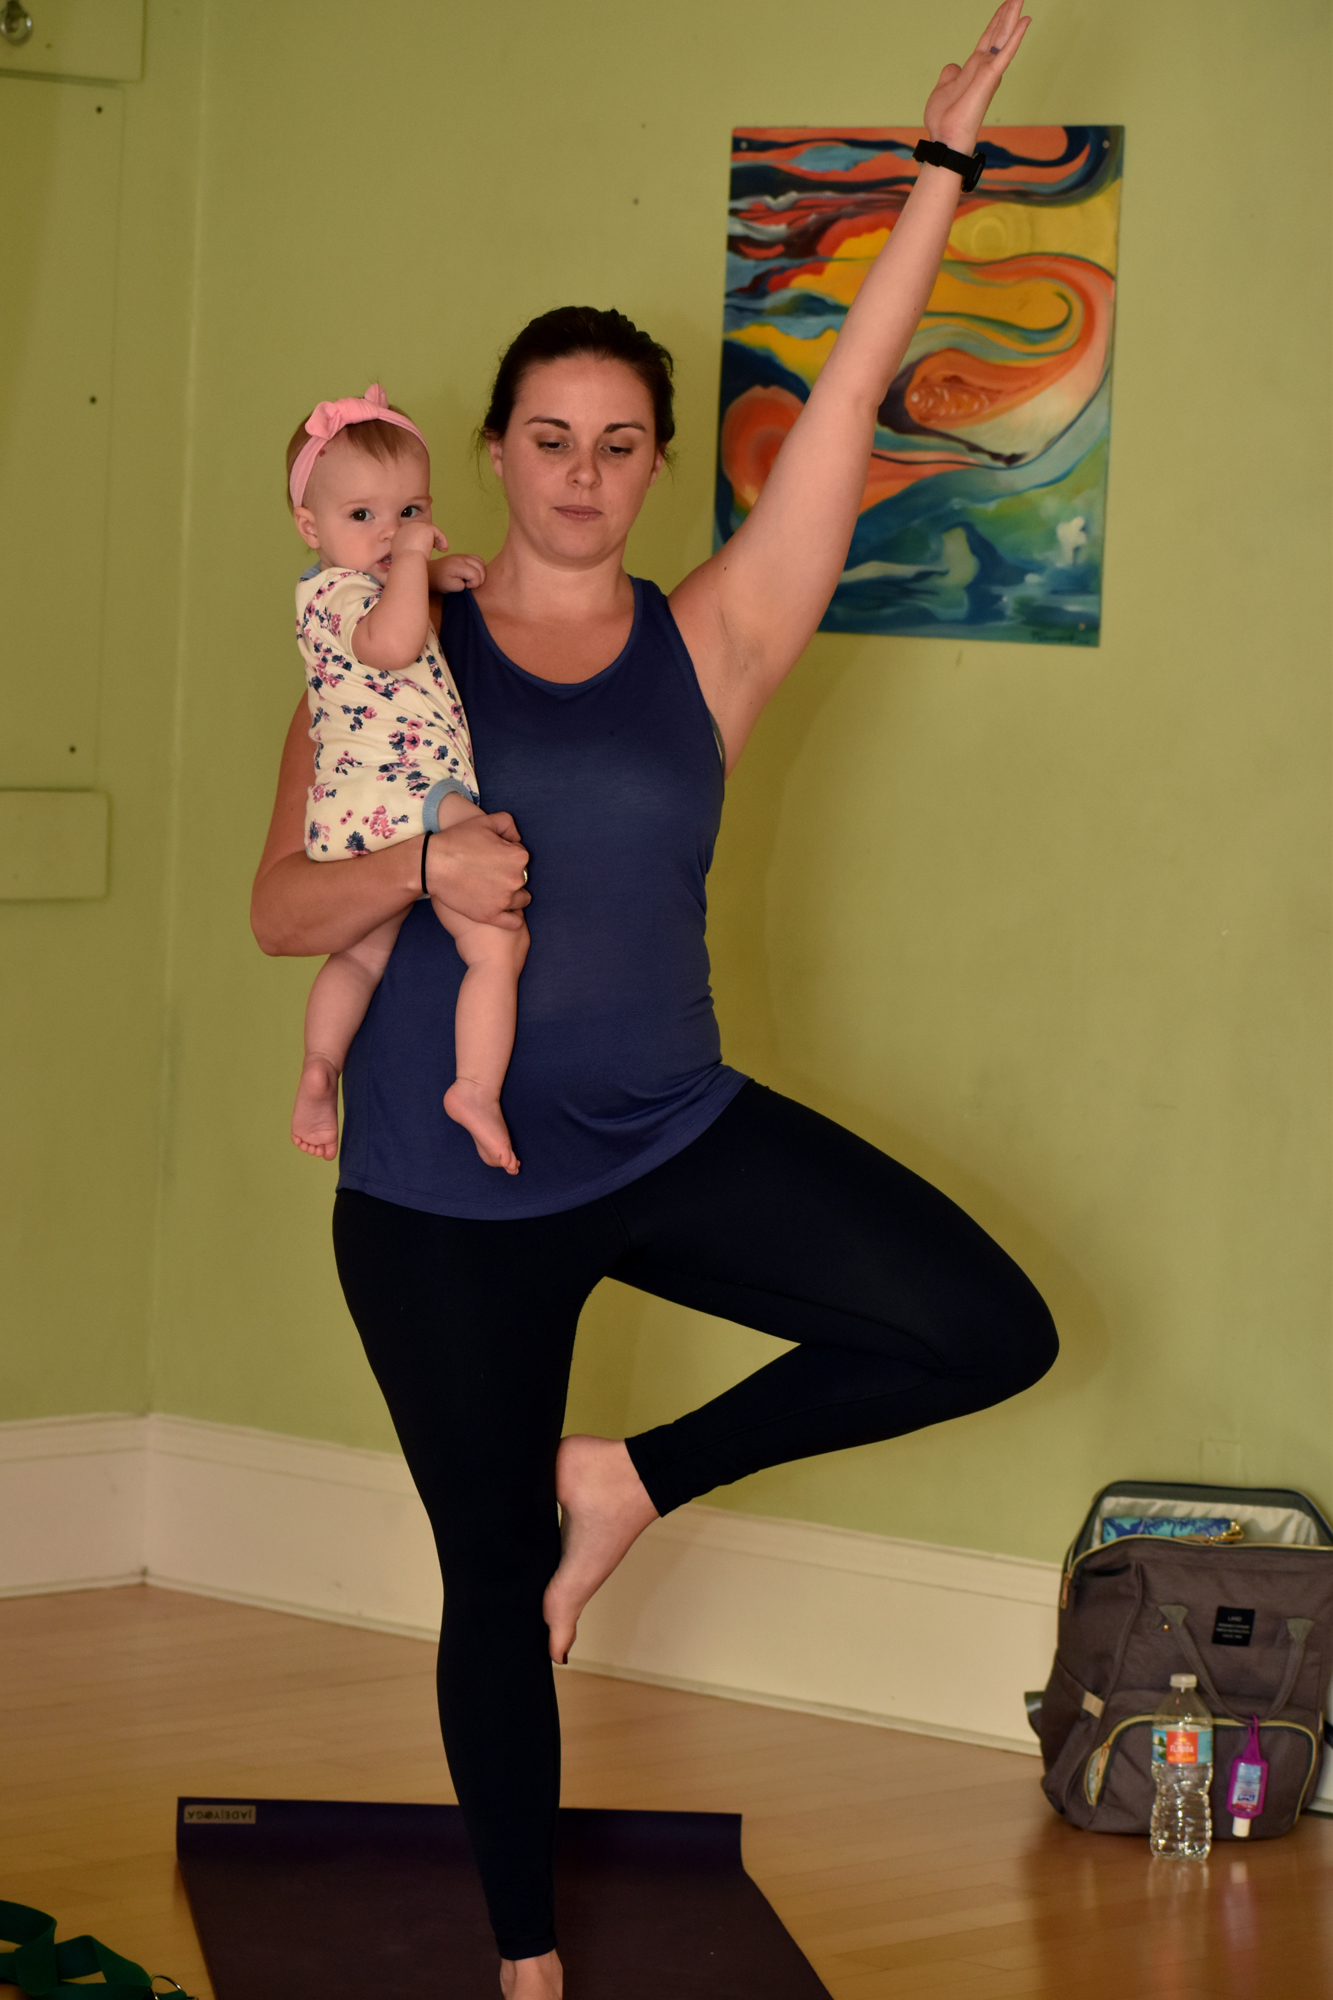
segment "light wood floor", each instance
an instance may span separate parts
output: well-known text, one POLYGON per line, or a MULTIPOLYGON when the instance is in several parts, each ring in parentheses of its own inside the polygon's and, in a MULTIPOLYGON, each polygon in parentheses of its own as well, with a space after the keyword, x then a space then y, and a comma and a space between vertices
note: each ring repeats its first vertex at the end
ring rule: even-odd
MULTIPOLYGON (((1289 1837, 1242 1851, 1228 1843, 1204 1866, 1151 1861, 1143 1842, 1073 1833, 1054 1817, 1039 1793, 1036 1759, 572 1673, 559 1676, 566 1745, 565 1802, 576 1805, 743 1811, 745 1862, 838 2000, 1011 2000, 1011 1995, 1096 2000, 1327 2000, 1333 1993, 1333 1822, 1306 1817, 1289 1837)), ((445 1801, 451 1797, 434 1716, 433 1649, 424 1644, 143 1587, 0 1602, 0 1701, 5 1715, 0 1773, 0 1899, 32 1903, 58 1916, 61 1937, 89 1930, 151 1970, 166 1969, 203 2000, 211 1996, 173 1860, 174 1801, 179 1793, 445 1801)))

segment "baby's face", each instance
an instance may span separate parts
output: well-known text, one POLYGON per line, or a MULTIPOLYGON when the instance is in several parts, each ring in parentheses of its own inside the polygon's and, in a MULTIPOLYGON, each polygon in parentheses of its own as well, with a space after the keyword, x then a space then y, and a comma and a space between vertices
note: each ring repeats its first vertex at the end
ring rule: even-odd
POLYGON ((385 462, 358 447, 347 430, 333 438, 312 469, 303 504, 295 509, 296 526, 307 544, 319 554, 325 566, 366 571, 383 584, 389 573, 393 537, 407 520, 432 520, 428 457, 416 444, 404 456, 385 462))

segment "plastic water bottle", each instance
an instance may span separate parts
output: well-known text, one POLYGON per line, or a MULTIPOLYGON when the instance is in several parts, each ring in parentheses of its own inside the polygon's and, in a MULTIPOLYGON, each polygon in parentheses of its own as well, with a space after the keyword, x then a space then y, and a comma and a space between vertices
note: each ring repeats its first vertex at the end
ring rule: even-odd
POLYGON ((1190 1673, 1171 1676, 1171 1692, 1163 1701, 1152 1721, 1152 1769, 1156 1786, 1150 1826, 1150 1846, 1155 1855, 1203 1860, 1210 1852, 1212 1833, 1209 1793, 1213 1756, 1213 1719, 1197 1692, 1197 1678, 1190 1673))

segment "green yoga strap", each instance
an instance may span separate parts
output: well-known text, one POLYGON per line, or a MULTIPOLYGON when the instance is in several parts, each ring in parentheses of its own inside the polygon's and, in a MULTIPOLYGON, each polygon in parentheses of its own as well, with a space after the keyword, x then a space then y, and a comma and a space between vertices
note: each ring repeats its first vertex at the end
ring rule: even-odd
POLYGON ((45 1913, 17 1903, 0 1901, 0 1938, 11 1940, 19 1947, 12 1951, 0 1951, 0 1981, 14 1984, 34 2000, 47 2000, 50 1995, 94 1995, 96 2000, 152 2000, 161 1991, 183 1993, 183 1989, 166 1975, 148 1975, 143 1968, 119 1955, 88 1934, 55 1943, 56 1920, 45 1913), (70 1982, 101 1972, 105 1983, 90 1987, 70 1982))

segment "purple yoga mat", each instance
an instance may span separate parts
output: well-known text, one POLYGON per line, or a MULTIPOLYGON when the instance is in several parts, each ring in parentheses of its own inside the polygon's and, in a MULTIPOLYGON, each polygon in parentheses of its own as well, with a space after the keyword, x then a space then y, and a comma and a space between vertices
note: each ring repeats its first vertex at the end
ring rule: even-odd
MULTIPOLYGON (((177 1854, 217 2000, 363 2000, 371 1994, 413 2000, 497 2000, 497 1957, 460 1812, 456 1806, 250 1799, 183 1799, 178 1802, 177 1854)), ((830 2000, 826 1989, 741 1864, 741 1815, 561 1809, 557 1837, 557 1912, 569 2000, 830 2000)))

